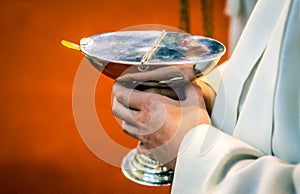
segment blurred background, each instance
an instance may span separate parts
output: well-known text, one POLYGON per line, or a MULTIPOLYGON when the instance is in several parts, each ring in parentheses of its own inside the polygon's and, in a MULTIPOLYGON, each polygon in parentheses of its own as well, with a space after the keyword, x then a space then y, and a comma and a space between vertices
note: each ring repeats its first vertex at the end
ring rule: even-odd
MULTIPOLYGON (((82 1, 65 0, 0 0, 1 47, 0 52, 0 85, 1 89, 0 102, 0 193, 129 193, 170 193, 170 187, 153 187, 141 186, 126 179, 119 168, 109 165, 95 156, 84 144, 76 128, 72 111, 72 88, 77 69, 83 57, 80 52, 71 50, 61 46, 60 41, 66 39, 78 43, 80 39, 94 34, 115 31, 135 25, 146 24, 161 24, 176 27, 187 28, 181 19, 185 17, 181 9, 182 5, 178 0, 89 0, 82 1)), ((203 20, 203 4, 210 1, 196 0, 189 0, 189 32, 198 35, 208 35, 228 45, 228 19, 224 12, 225 0, 214 0, 212 6, 212 12, 205 13, 209 20, 203 20), (203 27, 210 25, 214 31, 203 27)), ((111 112, 111 92, 113 81, 102 75, 99 80, 96 92, 96 103, 100 121, 106 124, 106 131, 112 139, 121 145, 130 148, 134 148, 137 142, 123 133, 111 112)), ((228 58, 226 54, 220 62, 228 58)))

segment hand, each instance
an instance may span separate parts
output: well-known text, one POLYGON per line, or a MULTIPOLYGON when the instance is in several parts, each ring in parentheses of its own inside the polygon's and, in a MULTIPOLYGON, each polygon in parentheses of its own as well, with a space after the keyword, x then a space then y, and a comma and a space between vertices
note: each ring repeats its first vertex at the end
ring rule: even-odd
POLYGON ((138 148, 139 152, 168 165, 169 167, 174 169, 175 167, 177 153, 181 142, 187 132, 194 127, 200 124, 210 124, 210 118, 206 109, 201 89, 198 85, 186 82, 182 89, 185 95, 185 99, 181 101, 175 100, 163 95, 155 93, 131 89, 126 87, 118 80, 114 85, 113 91, 115 96, 113 103, 113 112, 115 116, 123 120, 123 128, 126 133, 142 142, 138 148))
MULTIPOLYGON (((182 88, 181 84, 193 82, 196 78, 192 66, 186 67, 182 67, 179 65, 177 66, 169 66, 155 69, 151 71, 144 72, 132 73, 125 74, 118 78, 117 81, 122 83, 128 87, 141 89, 143 87, 139 87, 138 84, 147 82, 147 85, 151 87, 152 86, 151 92, 158 93, 175 99, 178 97, 182 100, 183 96, 180 92, 182 88), (173 91, 165 88, 159 88, 158 81, 167 81, 175 78, 184 78, 176 83, 172 85, 173 91), (176 94, 173 94, 175 90, 176 94), (178 82, 183 82, 179 84, 178 82), (176 86, 176 84, 180 86, 176 86)), ((216 95, 215 91, 207 84, 199 79, 195 81, 201 88, 207 109, 210 115, 214 102, 216 95)))

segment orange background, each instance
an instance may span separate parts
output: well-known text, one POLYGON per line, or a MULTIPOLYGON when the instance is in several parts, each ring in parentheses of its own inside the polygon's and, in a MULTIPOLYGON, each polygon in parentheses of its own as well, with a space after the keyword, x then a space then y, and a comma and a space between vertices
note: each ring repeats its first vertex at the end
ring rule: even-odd
MULTIPOLYGON (((72 88, 77 69, 83 57, 81 53, 67 49, 60 45, 60 40, 65 39, 77 42, 82 38, 93 34, 119 30, 130 26, 142 24, 161 24, 178 27, 179 5, 177 0, 88 0, 83 1, 65 0, 1 0, 0 5, 1 46, 0 53, 0 84, 1 88, 0 105, 1 109, 0 136, 0 193, 163 193, 169 193, 170 187, 151 187, 141 186, 129 181, 122 175, 121 170, 106 163, 96 157, 85 145, 78 134, 73 117, 72 108, 72 88)), ((116 142, 129 148, 135 147, 136 141, 123 134, 111 113, 111 89, 113 81, 103 76, 99 81, 96 93, 97 111, 102 122, 109 126, 107 132, 116 142)), ((215 38, 227 45, 228 18, 224 14, 224 0, 215 0, 214 18, 215 26, 215 38)), ((202 31, 200 5, 200 0, 191 0, 191 33, 201 35, 202 31)))

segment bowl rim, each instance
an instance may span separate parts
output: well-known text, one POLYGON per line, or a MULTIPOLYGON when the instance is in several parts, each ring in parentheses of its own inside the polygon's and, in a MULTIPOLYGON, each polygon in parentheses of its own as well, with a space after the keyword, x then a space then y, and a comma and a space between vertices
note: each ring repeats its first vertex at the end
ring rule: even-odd
MULTIPOLYGON (((188 34, 192 37, 198 40, 200 39, 204 39, 219 45, 222 49, 218 52, 209 56, 204 57, 202 58, 200 57, 196 58, 200 60, 192 60, 170 61, 165 62, 153 61, 147 61, 147 62, 143 64, 140 62, 133 61, 115 60, 109 60, 104 58, 100 58, 94 55, 89 53, 85 47, 88 43, 90 38, 91 39, 101 36, 108 36, 112 34, 120 33, 143 32, 147 32, 151 31, 160 32, 156 30, 138 30, 134 31, 130 30, 128 31, 123 31, 109 32, 97 34, 95 34, 86 38, 82 38, 80 41, 80 48, 81 52, 87 57, 95 59, 93 60, 98 60, 105 63, 105 62, 110 63, 110 62, 115 63, 138 66, 145 65, 158 65, 162 66, 166 65, 187 65, 201 63, 206 63, 206 62, 215 60, 220 58, 225 54, 226 50, 226 48, 224 44, 217 40, 212 38, 198 35, 194 35, 188 34)), ((173 32, 176 33, 187 34, 189 33, 177 32, 173 32)))

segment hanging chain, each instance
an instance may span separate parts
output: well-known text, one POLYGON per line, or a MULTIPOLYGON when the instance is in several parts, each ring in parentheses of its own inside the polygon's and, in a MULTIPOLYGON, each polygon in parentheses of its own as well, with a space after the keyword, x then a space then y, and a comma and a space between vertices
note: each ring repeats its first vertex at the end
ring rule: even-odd
POLYGON ((179 23, 179 28, 184 31, 189 33, 190 31, 190 20, 189 13, 190 15, 189 10, 189 0, 179 0, 180 4, 179 23))
POLYGON ((202 16, 204 36, 211 37, 213 36, 213 29, 214 25, 213 20, 213 10, 214 0, 201 0, 202 10, 202 16))

